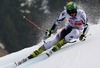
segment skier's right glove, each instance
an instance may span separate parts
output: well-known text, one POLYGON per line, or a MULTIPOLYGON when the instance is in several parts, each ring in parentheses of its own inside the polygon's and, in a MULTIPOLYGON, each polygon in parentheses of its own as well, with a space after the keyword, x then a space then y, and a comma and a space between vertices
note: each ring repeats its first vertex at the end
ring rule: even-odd
POLYGON ((47 29, 49 30, 46 30, 45 35, 46 37, 50 37, 51 35, 52 30, 51 29, 47 29))

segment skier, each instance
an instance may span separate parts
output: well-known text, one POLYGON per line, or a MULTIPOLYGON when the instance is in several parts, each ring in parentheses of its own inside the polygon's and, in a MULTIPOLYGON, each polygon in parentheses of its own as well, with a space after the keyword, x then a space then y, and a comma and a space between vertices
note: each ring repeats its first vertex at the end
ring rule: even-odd
POLYGON ((70 2, 66 5, 66 9, 63 10, 65 11, 62 11, 60 15, 54 23, 52 27, 46 31, 46 34, 48 37, 51 36, 52 31, 53 32, 57 25, 61 23, 61 20, 62 22, 65 18, 66 19, 68 20, 68 24, 64 27, 60 33, 58 34, 57 35, 52 41, 48 41, 48 42, 43 44, 38 50, 36 50, 30 55, 25 59, 21 60, 24 62, 28 60, 28 59, 32 59, 32 58, 36 57, 46 50, 47 50, 52 47, 53 47, 52 52, 55 52, 60 49, 63 45, 68 43, 73 39, 79 39, 80 41, 84 41, 86 37, 86 35, 88 31, 89 28, 88 27, 87 19, 86 14, 83 10, 78 8, 77 4, 74 2, 70 2))

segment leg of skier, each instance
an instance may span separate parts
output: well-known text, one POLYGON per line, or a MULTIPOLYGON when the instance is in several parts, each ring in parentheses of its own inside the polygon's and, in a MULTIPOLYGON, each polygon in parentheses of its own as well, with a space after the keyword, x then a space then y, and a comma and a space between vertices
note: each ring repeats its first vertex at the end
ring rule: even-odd
MULTIPOLYGON (((64 40, 60 42, 58 41, 62 40, 68 33, 70 33, 72 29, 73 28, 69 26, 66 28, 62 29, 62 31, 55 37, 56 38, 51 41, 47 41, 49 42, 43 44, 39 49, 34 51, 30 56, 28 56, 29 59, 33 58, 39 55, 46 50, 57 44, 57 42, 59 42, 58 44, 62 45, 66 43, 65 42, 64 40)), ((60 48, 62 46, 57 46, 57 49, 59 47, 59 50, 60 48)))
POLYGON ((82 31, 81 31, 77 29, 72 29, 72 31, 68 34, 66 35, 64 39, 60 40, 53 48, 52 51, 54 52, 58 50, 65 44, 69 42, 73 39, 78 39, 80 36, 82 31))
POLYGON ((46 50, 47 50, 56 44, 59 40, 58 36, 57 36, 51 41, 49 41, 43 44, 39 49, 34 51, 30 56, 27 57, 30 59, 36 57, 46 50))
POLYGON ((47 41, 49 42, 43 44, 39 49, 34 51, 30 56, 27 57, 30 59, 36 57, 46 50, 50 48, 54 45, 60 40, 56 37, 56 38, 51 41, 47 41))

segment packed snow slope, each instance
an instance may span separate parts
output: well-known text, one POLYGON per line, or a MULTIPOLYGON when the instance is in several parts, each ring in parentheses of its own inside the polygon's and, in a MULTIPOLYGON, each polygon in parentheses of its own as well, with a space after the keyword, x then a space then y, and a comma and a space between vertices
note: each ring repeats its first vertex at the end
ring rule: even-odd
MULTIPOLYGON (((79 41, 75 43, 71 43, 67 44, 58 51, 52 55, 48 58, 45 54, 43 54, 36 58, 30 60, 15 68, 18 68, 100 68, 100 24, 96 25, 90 25, 90 29, 88 34, 86 35, 88 35, 86 41, 83 42, 79 41), (89 35, 90 34, 92 35, 89 35)), ((40 43, 35 46, 31 46, 33 47, 26 48, 22 50, 8 55, 0 58, 0 68, 12 68, 12 67, 14 68, 13 66, 15 66, 13 62, 18 61, 26 57, 31 54, 34 50, 38 49, 40 45, 44 43, 40 43)), ((54 38, 55 37, 51 37, 50 39, 54 38)))

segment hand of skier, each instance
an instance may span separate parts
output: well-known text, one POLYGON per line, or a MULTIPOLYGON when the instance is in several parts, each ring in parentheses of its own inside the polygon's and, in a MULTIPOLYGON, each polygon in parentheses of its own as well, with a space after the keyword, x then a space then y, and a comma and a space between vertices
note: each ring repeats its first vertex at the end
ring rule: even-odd
POLYGON ((79 38, 80 41, 85 41, 86 37, 83 33, 79 38))
POLYGON ((47 31, 46 29, 45 35, 46 37, 50 37, 51 35, 51 31, 53 30, 49 29, 47 31))

